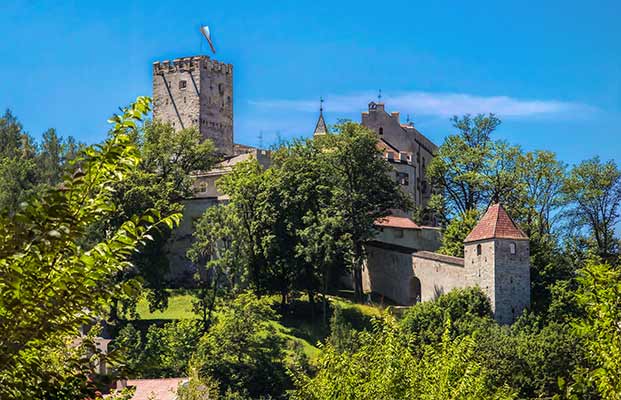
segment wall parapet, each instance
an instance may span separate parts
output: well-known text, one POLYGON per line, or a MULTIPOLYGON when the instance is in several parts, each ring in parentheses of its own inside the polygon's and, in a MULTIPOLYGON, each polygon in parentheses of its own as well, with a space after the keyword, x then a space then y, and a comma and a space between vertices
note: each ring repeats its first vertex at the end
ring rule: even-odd
POLYGON ((421 258, 440 262, 462 267, 465 265, 464 258, 456 257, 433 252, 425 251, 420 251, 413 254, 413 257, 417 257, 421 258))

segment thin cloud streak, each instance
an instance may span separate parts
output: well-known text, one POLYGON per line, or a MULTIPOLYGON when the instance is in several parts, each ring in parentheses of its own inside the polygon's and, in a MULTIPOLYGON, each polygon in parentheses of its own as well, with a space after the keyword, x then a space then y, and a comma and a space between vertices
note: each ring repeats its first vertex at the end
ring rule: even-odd
MULTIPOLYGON (((411 111, 418 115, 448 117, 455 115, 486 113, 494 113, 502 117, 522 117, 552 115, 567 115, 572 116, 589 114, 595 112, 596 108, 585 104, 553 100, 527 100, 514 98, 507 96, 478 96, 469 94, 420 92, 416 91, 383 96, 382 100, 390 110, 411 111)), ((338 113, 355 113, 365 109, 367 103, 376 99, 376 94, 368 92, 358 94, 326 96, 325 110, 338 113)), ((317 112, 320 103, 315 100, 292 100, 276 99, 249 101, 256 107, 303 112, 317 112)))

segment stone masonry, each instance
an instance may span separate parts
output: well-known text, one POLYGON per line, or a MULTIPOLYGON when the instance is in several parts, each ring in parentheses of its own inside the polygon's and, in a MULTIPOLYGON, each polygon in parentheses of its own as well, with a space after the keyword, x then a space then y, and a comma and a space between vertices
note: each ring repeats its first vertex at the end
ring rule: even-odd
POLYGON ((206 56, 194 56, 153 63, 153 119, 171 123, 178 130, 193 127, 199 130, 204 139, 212 139, 218 151, 225 155, 233 155, 233 66, 213 60, 206 56))

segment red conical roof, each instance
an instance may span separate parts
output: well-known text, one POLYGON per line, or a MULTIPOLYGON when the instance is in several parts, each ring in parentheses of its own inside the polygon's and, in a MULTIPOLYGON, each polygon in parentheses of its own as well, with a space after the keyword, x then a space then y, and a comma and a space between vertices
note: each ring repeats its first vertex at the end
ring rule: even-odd
POLYGON ((475 227, 466 238, 463 242, 471 242, 496 238, 520 240, 527 240, 528 238, 525 234, 515 223, 500 204, 496 203, 489 207, 487 211, 475 227))

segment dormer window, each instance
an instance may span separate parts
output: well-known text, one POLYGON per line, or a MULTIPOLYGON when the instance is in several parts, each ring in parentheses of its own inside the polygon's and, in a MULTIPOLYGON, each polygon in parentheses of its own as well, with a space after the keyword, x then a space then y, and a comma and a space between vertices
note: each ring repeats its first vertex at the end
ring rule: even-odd
POLYGON ((476 248, 477 257, 478 255, 479 257, 482 253, 482 249, 481 244, 478 244, 476 248))
POLYGON ((509 242, 509 248, 511 256, 516 254, 516 244, 515 242, 511 242, 510 244, 509 242))

